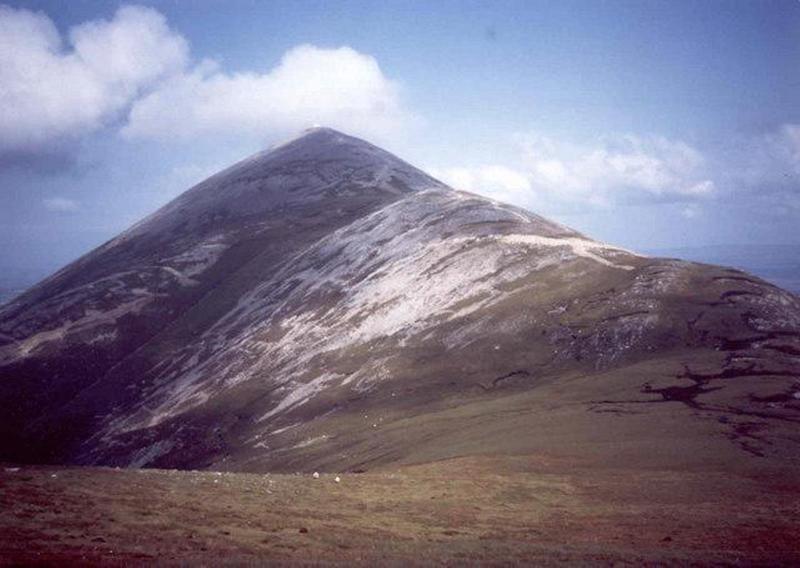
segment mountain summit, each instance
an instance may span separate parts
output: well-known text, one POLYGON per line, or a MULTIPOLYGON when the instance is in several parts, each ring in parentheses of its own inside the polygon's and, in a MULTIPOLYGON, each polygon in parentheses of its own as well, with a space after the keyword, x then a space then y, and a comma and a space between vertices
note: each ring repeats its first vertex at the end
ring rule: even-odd
POLYGON ((449 187, 394 156, 366 142, 326 128, 316 128, 272 150, 255 155, 203 181, 139 223, 0 308, 0 460, 243 470, 358 469, 478 454, 536 452, 577 455, 596 460, 636 459, 646 463, 709 462, 736 463, 744 457, 797 460, 800 410, 800 302, 797 297, 741 271, 668 259, 647 258, 594 240, 527 211, 449 187))

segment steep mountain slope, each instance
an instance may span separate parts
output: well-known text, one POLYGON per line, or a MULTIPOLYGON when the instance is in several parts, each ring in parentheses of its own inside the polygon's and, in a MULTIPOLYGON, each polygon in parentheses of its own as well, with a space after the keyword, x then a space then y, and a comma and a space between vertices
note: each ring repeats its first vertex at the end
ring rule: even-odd
MULTIPOLYGON (((417 188, 442 186, 438 182, 376 147, 332 131, 319 128, 268 153, 255 155, 204 181, 124 233, 39 284, 0 310, 0 401, 14 401, 0 425, 5 447, 15 448, 9 454, 31 451, 28 459, 60 460, 69 454, 67 446, 74 439, 62 417, 68 402, 159 336, 183 319, 189 327, 177 341, 186 342, 233 306, 239 294, 286 259, 331 232, 417 188), (27 439, 46 440, 45 446, 30 447, 27 439)), ((115 405, 122 390, 100 404, 115 405)))
POLYGON ((450 188, 368 143, 325 129, 315 129, 269 153, 257 155, 201 183, 132 228, 0 309, 0 405, 13 410, 2 419, 1 459, 255 470, 357 469, 483 453, 568 452, 605 460, 624 459, 671 463, 699 460, 739 463, 743 455, 793 463, 800 455, 800 299, 740 271, 673 260, 647 258, 601 243, 528 212, 450 188))

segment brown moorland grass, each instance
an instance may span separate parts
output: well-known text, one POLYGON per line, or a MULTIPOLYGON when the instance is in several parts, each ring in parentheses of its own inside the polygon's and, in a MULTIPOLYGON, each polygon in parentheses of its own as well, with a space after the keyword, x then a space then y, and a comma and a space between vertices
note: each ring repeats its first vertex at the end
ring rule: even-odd
POLYGON ((510 456, 479 456, 357 474, 322 474, 318 480, 309 475, 223 473, 187 471, 7 466, 0 470, 0 564, 81 565, 286 563, 291 564, 492 564, 521 563, 552 564, 745 564, 796 565, 800 560, 800 481, 779 470, 752 474, 707 470, 684 471, 598 466, 545 455, 510 456))

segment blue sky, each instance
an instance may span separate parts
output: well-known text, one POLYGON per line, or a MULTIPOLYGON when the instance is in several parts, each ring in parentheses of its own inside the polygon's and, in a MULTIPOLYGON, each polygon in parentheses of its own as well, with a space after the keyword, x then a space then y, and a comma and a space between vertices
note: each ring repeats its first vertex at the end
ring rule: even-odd
POLYGON ((0 271, 49 271, 103 241, 210 173, 319 121, 380 144, 456 186, 512 202, 557 219, 602 240, 636 249, 740 243, 800 244, 800 1, 654 2, 287 2, 224 1, 115 3, 73 0, 9 2, 0 10, 0 248, 0 271))

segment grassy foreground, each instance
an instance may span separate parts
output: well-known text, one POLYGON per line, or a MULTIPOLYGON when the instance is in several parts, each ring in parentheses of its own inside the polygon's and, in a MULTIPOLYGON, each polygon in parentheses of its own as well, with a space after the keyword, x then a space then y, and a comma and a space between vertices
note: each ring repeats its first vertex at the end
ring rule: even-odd
POLYGON ((93 468, 19 467, 8 465, 0 468, 0 564, 235 564, 264 562, 298 564, 334 563, 353 564, 576 563, 609 564, 613 563, 800 564, 800 480, 775 472, 749 476, 716 471, 679 472, 663 470, 603 469, 543 456, 465 458, 360 474, 323 474, 317 480, 309 474, 285 475, 93 468))

